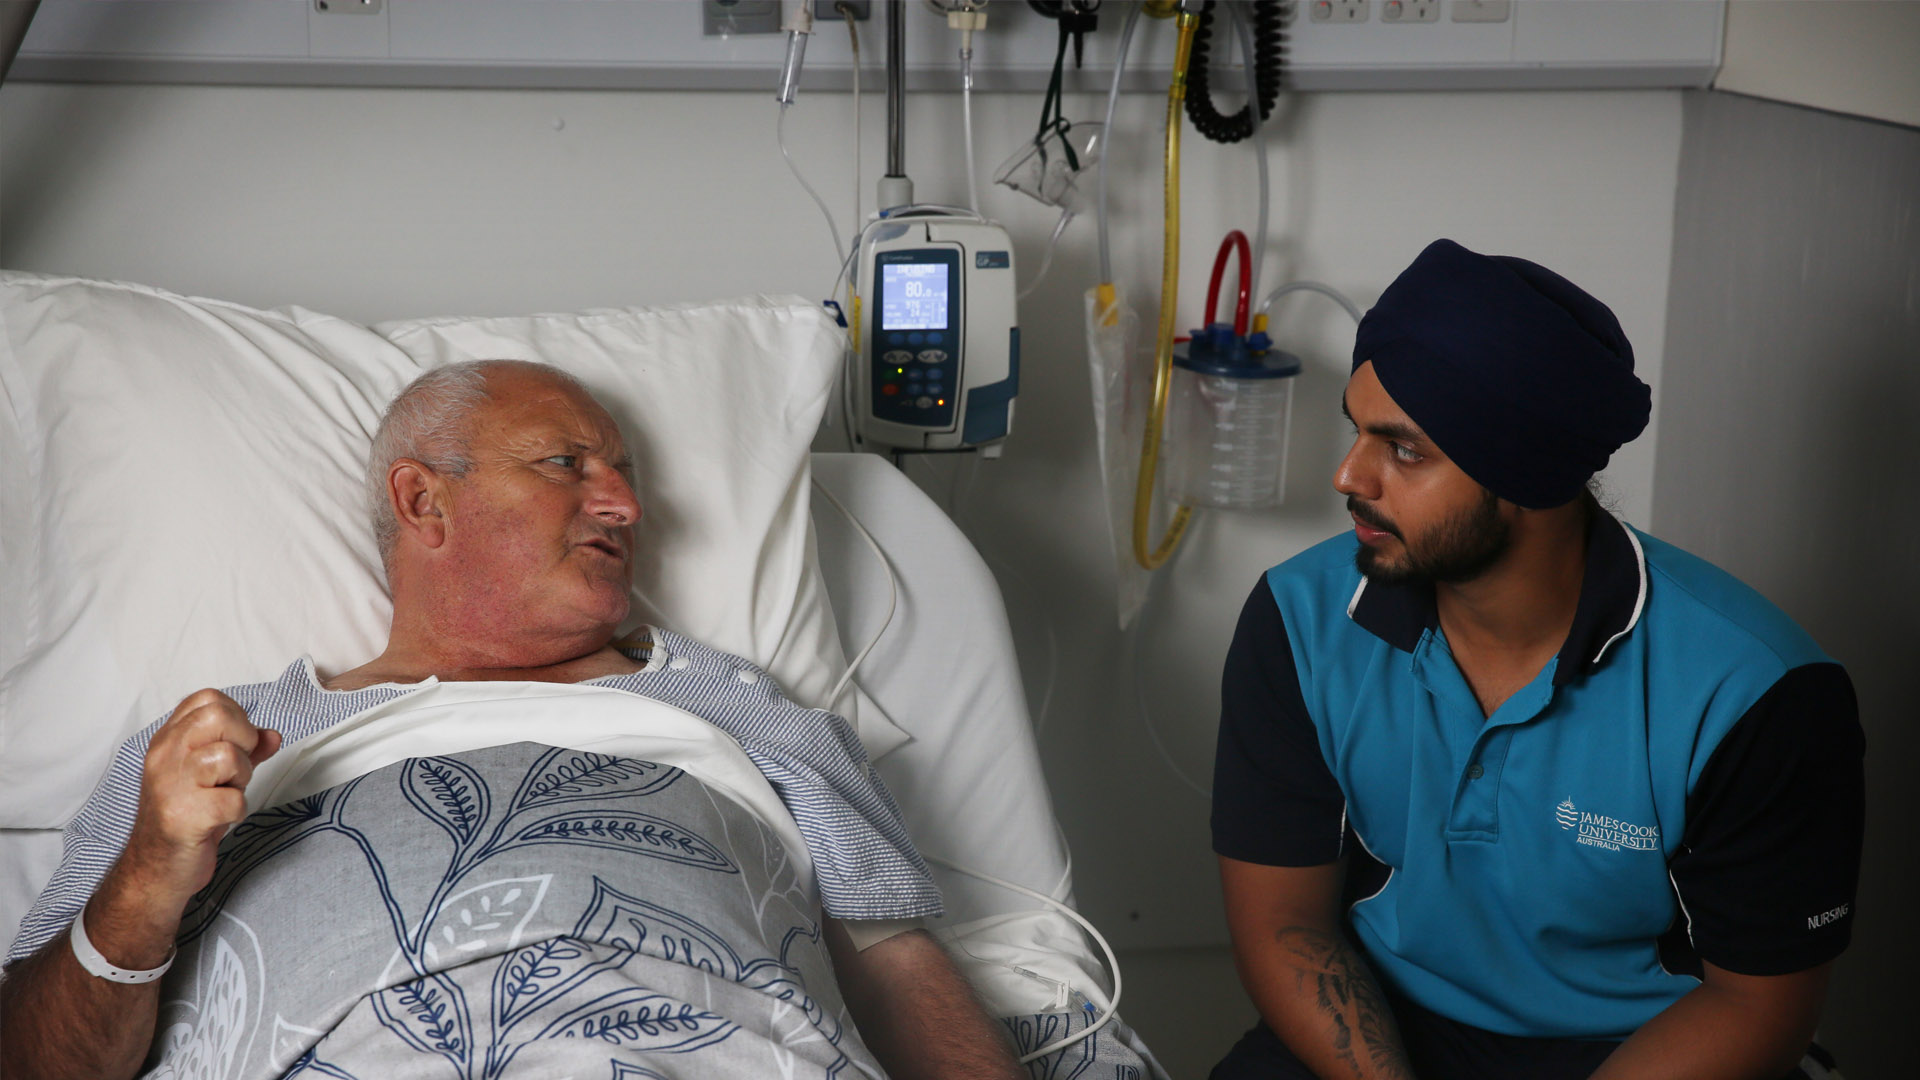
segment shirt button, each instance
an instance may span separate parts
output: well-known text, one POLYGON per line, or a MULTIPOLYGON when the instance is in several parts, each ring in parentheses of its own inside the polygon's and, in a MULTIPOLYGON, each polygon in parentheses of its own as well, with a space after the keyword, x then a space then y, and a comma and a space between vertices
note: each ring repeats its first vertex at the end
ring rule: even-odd
POLYGON ((1484 774, 1484 770, 1481 764, 1475 763, 1468 768, 1467 772, 1470 779, 1480 779, 1484 774))
POLYGON ((684 670, 690 666, 690 662, 687 658, 676 656, 670 660, 667 666, 670 670, 679 671, 684 670))
POLYGON ((745 670, 737 671, 737 677, 741 683, 751 685, 758 682, 758 677, 755 673, 745 670))

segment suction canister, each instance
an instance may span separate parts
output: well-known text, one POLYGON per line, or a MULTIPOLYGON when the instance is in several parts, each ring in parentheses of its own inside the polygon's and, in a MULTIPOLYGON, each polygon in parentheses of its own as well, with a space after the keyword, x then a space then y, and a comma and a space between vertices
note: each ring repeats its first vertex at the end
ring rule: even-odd
POLYGON ((1255 509, 1276 506, 1283 501, 1287 442, 1293 386, 1302 366, 1297 356, 1270 348, 1263 332, 1241 339, 1229 323, 1216 323, 1194 333, 1184 349, 1175 349, 1168 433, 1167 497, 1183 505, 1224 509, 1255 509))

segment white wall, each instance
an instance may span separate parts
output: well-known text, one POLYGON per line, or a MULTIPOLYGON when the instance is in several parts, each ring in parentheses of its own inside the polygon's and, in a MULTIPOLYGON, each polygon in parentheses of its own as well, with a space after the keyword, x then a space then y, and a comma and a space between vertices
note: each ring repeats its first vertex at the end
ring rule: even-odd
MULTIPOLYGON (((357 319, 655 303, 757 291, 825 292, 836 268, 821 218, 778 159, 771 94, 386 91, 242 88, 85 87, 15 84, 0 91, 0 261, 12 268, 127 279, 264 306, 292 303, 357 319)), ((1429 239, 1449 235, 1476 249, 1525 255, 1565 273, 1615 307, 1658 398, 1680 128, 1677 92, 1318 95, 1300 98, 1275 139, 1270 283, 1307 275, 1345 288, 1364 307, 1429 239)), ((1088 912, 1123 946, 1224 943, 1203 799, 1180 785, 1157 757, 1136 715, 1115 618, 1084 361, 1081 295, 1095 275, 1092 221, 1074 223, 1044 284, 1022 308, 1027 380, 1005 460, 982 465, 959 516, 1002 576, 1036 707, 1053 679, 1043 749, 1088 912)), ((1335 306, 1312 297, 1287 300, 1276 337, 1308 361, 1296 404, 1289 505, 1277 511, 1207 520, 1177 559, 1142 640, 1144 691, 1172 761, 1204 782, 1210 769, 1220 663, 1241 602, 1261 570, 1346 525, 1327 480, 1346 437, 1338 410, 1352 328, 1335 306)), ((1159 274, 1158 97, 1134 94, 1121 102, 1114 248, 1123 283, 1147 306, 1159 274)), ((1255 170, 1248 150, 1207 145, 1188 133, 1182 324, 1194 325, 1214 247, 1227 227, 1252 227, 1255 170)), ((852 200, 847 95, 808 94, 789 121, 796 155, 839 212, 852 200)), ((923 94, 910 103, 909 165, 923 199, 960 200, 958 98, 923 94)), ((1037 122, 1037 96, 984 96, 976 102, 982 183, 1037 122)), ((985 207, 1013 228, 1021 261, 1035 265, 1053 214, 996 188, 985 207)), ((1646 521, 1654 456, 1651 433, 1619 456, 1612 481, 1629 518, 1646 521)), ((868 97, 867 180, 881 171, 881 99, 868 97)), ((945 461, 915 470, 944 497, 951 474, 945 461)), ((1069 116, 1094 119, 1099 102, 1070 97, 1069 116)))

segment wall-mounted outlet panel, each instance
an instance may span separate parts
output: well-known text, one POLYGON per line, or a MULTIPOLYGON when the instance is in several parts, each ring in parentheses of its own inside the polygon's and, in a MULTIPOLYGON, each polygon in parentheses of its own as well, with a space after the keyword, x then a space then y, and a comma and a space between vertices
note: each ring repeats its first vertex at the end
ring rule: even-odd
POLYGON ((1356 23, 1368 21, 1370 12, 1370 0, 1310 0, 1308 7, 1310 21, 1326 23, 1356 23))
POLYGON ((1451 17, 1453 22, 1482 22, 1497 23, 1506 22, 1511 16, 1512 0, 1452 0, 1451 7, 1452 12, 1451 17))
MULTIPOLYGON (((314 0, 42 0, 10 74, 18 81, 117 82, 434 87, 775 90, 786 47, 776 0, 706 0, 700 4, 654 0, 326 0, 324 9, 314 0), (725 19, 726 31, 708 35, 709 11, 725 19)), ((1299 91, 1660 88, 1709 86, 1719 64, 1726 0, 1300 0, 1289 33, 1289 83, 1299 91)), ((1021 3, 989 4, 990 24, 974 37, 976 87, 983 91, 1039 92, 1046 87, 1058 43, 1058 24, 1021 3)), ((908 89, 958 92, 959 66, 953 31, 922 2, 904 3, 908 89)), ((852 49, 844 24, 815 2, 816 21, 800 92, 850 89, 852 49)), ((1166 20, 1139 23, 1122 89, 1165 93, 1176 38, 1166 20)), ((1066 91, 1104 93, 1109 86, 1123 5, 1109 4, 1085 40, 1084 66, 1065 71, 1066 91)), ((864 85, 879 87, 885 56, 882 10, 866 2, 871 20, 859 23, 864 85)))
POLYGON ((1381 7, 1380 18, 1383 23, 1393 24, 1414 23, 1434 23, 1439 21, 1441 5, 1441 0, 1384 0, 1381 7))

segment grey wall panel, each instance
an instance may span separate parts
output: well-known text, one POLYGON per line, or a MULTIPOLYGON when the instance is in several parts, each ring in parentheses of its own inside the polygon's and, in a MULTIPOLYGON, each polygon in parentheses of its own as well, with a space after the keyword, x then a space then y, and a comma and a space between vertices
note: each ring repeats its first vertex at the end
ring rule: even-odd
POLYGON ((1920 866, 1913 831, 1920 812, 1920 635, 1920 387, 1920 130, 1703 90, 1687 93, 1678 191, 1652 518, 1653 531, 1733 572, 1781 605, 1852 671, 1868 737, 1868 837, 1853 949, 1838 966, 1822 1030, 1849 1076, 1913 1075, 1909 1013, 1920 959, 1920 866))

